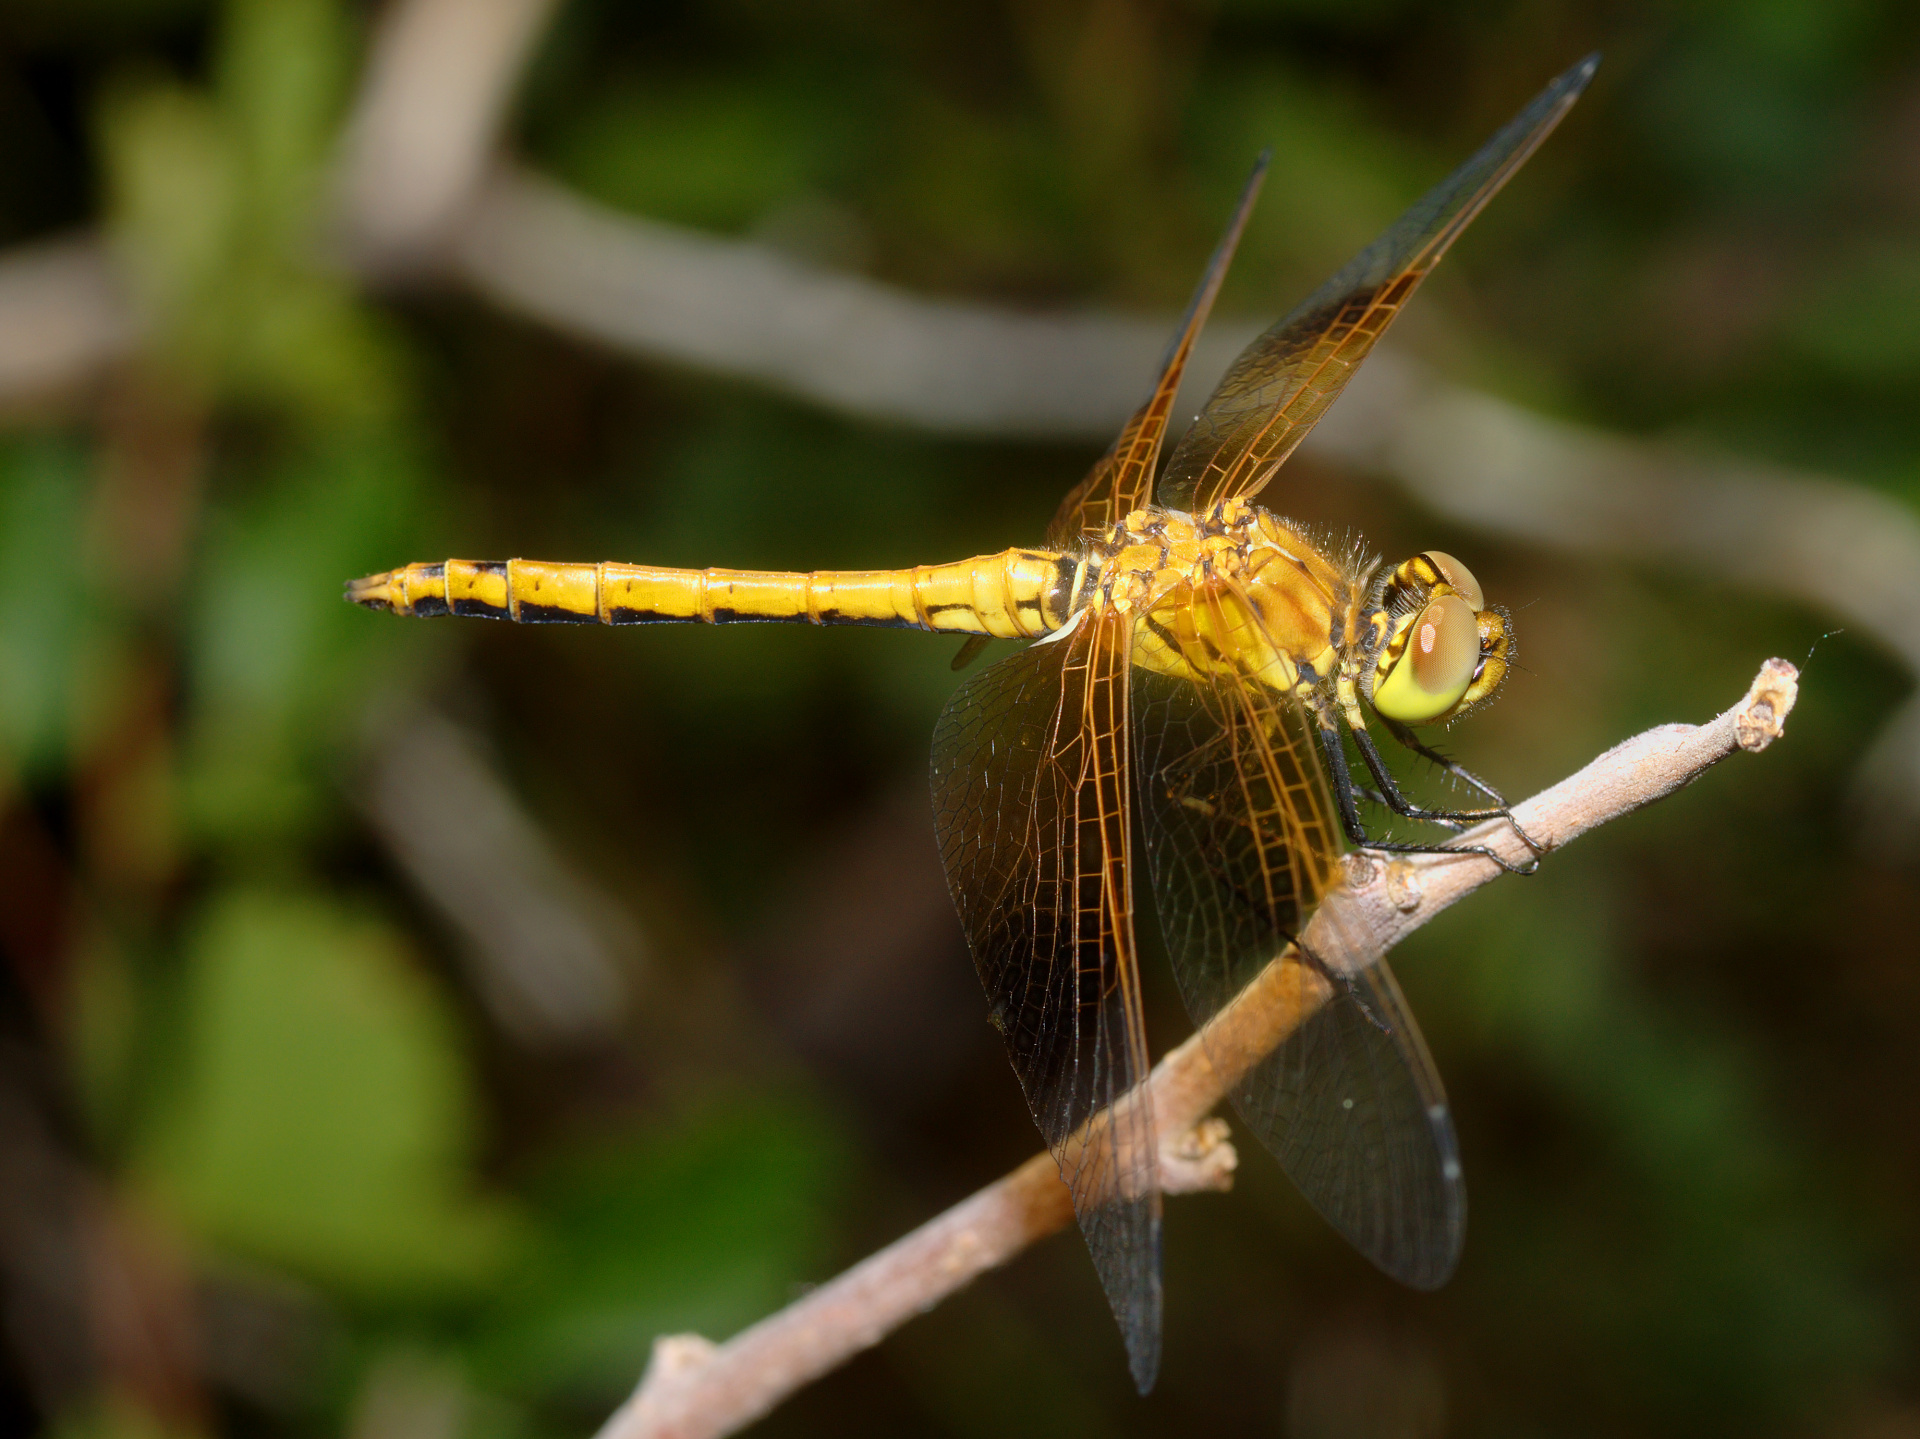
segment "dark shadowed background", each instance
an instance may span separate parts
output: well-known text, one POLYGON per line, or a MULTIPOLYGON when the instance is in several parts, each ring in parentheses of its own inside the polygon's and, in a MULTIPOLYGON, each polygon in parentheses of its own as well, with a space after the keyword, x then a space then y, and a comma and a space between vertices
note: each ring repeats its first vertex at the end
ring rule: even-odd
MULTIPOLYGON (((350 576, 445 555, 804 568, 912 565, 1033 541, 1136 395, 1256 152, 1274 146, 1273 172, 1219 309, 1232 335, 1279 315, 1583 52, 1607 53, 1588 97, 1459 245, 1379 359, 1494 398, 1492 437, 1532 416, 1618 437, 1619 514, 1590 525, 1539 463, 1544 522, 1497 497, 1480 521, 1405 482, 1428 459, 1475 475, 1487 443, 1345 463, 1365 445, 1308 449, 1265 498, 1295 518, 1358 529, 1390 557, 1444 547, 1516 612, 1523 670, 1447 744, 1516 797, 1653 722, 1702 720, 1733 702, 1765 656, 1813 657, 1785 740, 1448 912, 1394 960, 1453 1095, 1473 1201, 1464 1263, 1437 1295, 1400 1290, 1337 1239, 1250 1144, 1234 1192, 1169 1205, 1165 1371, 1142 1401, 1078 1237, 1058 1236, 902 1331, 766 1420, 765 1434, 1799 1434, 1920 1436, 1920 726, 1906 710, 1920 637, 1920 9, 1895 0, 1445 5, 1424 0, 795 0, 408 0, 10 0, 0 22, 0 1429, 58 1435, 529 1439, 590 1433, 635 1381, 657 1333, 730 1334, 1023 1160, 1037 1142, 966 957, 933 849, 926 756, 956 643, 915 633, 762 627, 606 631, 392 620, 341 603, 350 576)), ((1189 1029, 1150 937, 1150 1027, 1157 1054, 1189 1029)))

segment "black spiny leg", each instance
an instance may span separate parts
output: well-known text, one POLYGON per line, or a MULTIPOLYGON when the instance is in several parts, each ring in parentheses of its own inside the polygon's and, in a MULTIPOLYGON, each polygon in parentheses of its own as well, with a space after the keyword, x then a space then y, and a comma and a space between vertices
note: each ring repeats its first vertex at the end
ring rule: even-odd
MULTIPOLYGON (((1516 866, 1491 849, 1481 845, 1429 844, 1369 837, 1361 821, 1356 802, 1356 790, 1338 725, 1316 724, 1326 761, 1335 801, 1347 837, 1356 847, 1392 853, 1435 853, 1476 854, 1491 859, 1507 873, 1528 874, 1537 868, 1537 859, 1525 866, 1516 866)), ((1376 780, 1380 782, 1387 807, 1406 817, 1444 823, 1506 815, 1505 811, 1466 812, 1426 811, 1406 801, 1363 731, 1355 731, 1356 741, 1376 780)))
MULTIPOLYGON (((1385 795, 1370 785, 1355 782, 1353 786, 1354 794, 1360 802, 1391 811, 1392 806, 1385 795)), ((1468 827, 1464 822, 1435 817, 1430 819, 1431 823, 1457 833, 1468 827)))
POLYGON ((1439 767, 1451 776, 1493 801, 1501 815, 1506 813, 1506 802, 1499 792, 1455 761, 1426 745, 1410 727, 1379 715, 1383 728, 1402 746, 1439 767))
MULTIPOLYGON (((1441 848, 1436 846, 1421 846, 1378 842, 1367 837, 1361 824, 1356 804, 1356 790, 1341 742, 1338 726, 1319 722, 1315 727, 1325 752, 1336 805, 1340 812, 1343 827, 1353 843, 1362 848, 1427 851, 1441 848)), ((1391 1034, 1391 1029, 1373 1010, 1360 990, 1353 973, 1343 971, 1337 974, 1294 934, 1285 938, 1296 949, 1302 961, 1330 984, 1342 987, 1366 1019, 1384 1034, 1391 1034)), ((1500 863, 1499 856, 1490 856, 1500 863)))
POLYGON ((1385 796, 1372 786, 1355 782, 1353 786, 1353 790, 1356 797, 1360 802, 1384 808, 1388 807, 1385 796))
POLYGON ((1414 804, 1404 796, 1375 745, 1369 732, 1356 728, 1351 731, 1355 743, 1368 770, 1385 797, 1388 808, 1402 817, 1419 820, 1465 822, 1510 816, 1502 800, 1497 807, 1469 810, 1431 809, 1414 804))
MULTIPOLYGON (((1513 818, 1502 795, 1491 786, 1456 762, 1423 743, 1409 727, 1380 715, 1383 725, 1398 743, 1423 758, 1437 765, 1450 775, 1493 800, 1497 808, 1479 811, 1447 812, 1433 811, 1419 817, 1445 823, 1442 814, 1448 814, 1456 821, 1472 817, 1504 817, 1522 839, 1537 855, 1545 851, 1513 818)), ((1371 748, 1370 737, 1365 748, 1371 748)))

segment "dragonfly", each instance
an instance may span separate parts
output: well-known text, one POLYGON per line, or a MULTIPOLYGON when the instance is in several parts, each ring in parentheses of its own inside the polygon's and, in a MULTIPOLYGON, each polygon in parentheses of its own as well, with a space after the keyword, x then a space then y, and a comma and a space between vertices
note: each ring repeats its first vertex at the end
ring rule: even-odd
POLYGON ((1389 569, 1362 546, 1253 504, 1462 231, 1562 119, 1595 73, 1594 55, 1559 76, 1486 145, 1240 355, 1161 468, 1163 441, 1180 382, 1261 186, 1262 156, 1172 338, 1151 394, 1056 512, 1043 546, 906 569, 798 573, 515 560, 420 562, 351 582, 349 600, 401 616, 475 616, 529 623, 785 622, 903 627, 969 637, 955 669, 992 638, 1033 642, 966 680, 946 704, 933 736, 932 783, 939 851, 990 1009, 1039 1129, 1057 1161, 1142 1393, 1156 1377, 1161 1345, 1161 1198, 1133 905, 1137 852, 1145 865, 1178 987, 1241 1116, 1316 1210, 1382 1271, 1418 1289, 1444 1284, 1461 1256, 1467 1203, 1452 1116, 1431 1056, 1384 958, 1338 968, 1300 942, 1304 926, 1348 880, 1347 847, 1402 852, 1464 847, 1452 834, 1431 845, 1369 834, 1362 803, 1451 830, 1510 813, 1497 791, 1420 739, 1417 728, 1455 720, 1494 696, 1516 656, 1512 622, 1457 557, 1432 549, 1389 569), (1219 1019, 1259 975, 1310 997, 1302 1018, 1268 1051, 1219 1019), (1439 766, 1486 803, 1470 810, 1422 807, 1401 791, 1373 736, 1374 724, 1395 743, 1439 766))

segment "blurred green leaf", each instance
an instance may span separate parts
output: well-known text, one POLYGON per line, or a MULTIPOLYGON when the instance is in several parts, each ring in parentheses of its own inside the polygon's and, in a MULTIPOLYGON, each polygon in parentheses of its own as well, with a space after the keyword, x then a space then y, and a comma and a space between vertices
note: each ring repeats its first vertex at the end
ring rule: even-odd
POLYGON ((369 689, 394 675, 400 658, 432 637, 357 610, 342 599, 345 581, 396 562, 417 531, 423 486, 420 461, 407 445, 377 429, 353 430, 295 448, 267 469, 261 490, 214 514, 191 614, 190 675, 194 698, 185 775, 190 816, 202 834, 229 844, 298 833, 327 798, 341 750, 351 743, 369 689))
POLYGON ((346 1295, 383 1301, 418 1300, 473 1291, 501 1269, 518 1229, 503 1203, 474 1194, 468 1168, 474 1141, 473 1098, 451 1017, 390 928, 313 895, 235 891, 213 899, 188 942, 177 1083, 160 1109, 136 1167, 146 1188, 203 1242, 293 1269, 346 1295))
POLYGON ((1845 257, 1845 263, 1807 298, 1792 326, 1799 344, 1837 375, 1854 382, 1909 385, 1920 368, 1920 253, 1909 244, 1882 244, 1845 257))
POLYGON ((1682 173, 1695 193, 1737 205, 1760 199, 1804 203, 1828 176, 1821 172, 1839 156, 1859 117, 1851 67, 1841 62, 1863 39, 1865 8, 1856 4, 1815 5, 1796 0, 1772 0, 1766 4, 1718 6, 1718 23, 1694 16, 1674 43, 1653 56, 1636 96, 1643 123, 1657 127, 1654 150, 1682 173))
POLYGON ((88 465, 82 447, 65 439, 21 439, 0 444, 0 616, 0 754, 30 779, 50 770, 63 758, 72 714, 75 668, 86 612, 86 591, 81 576, 82 509, 88 465))
POLYGON ((630 75, 575 108, 547 146, 559 174, 606 203, 655 219, 722 231, 744 229, 779 205, 830 183, 835 169, 856 133, 843 91, 818 84, 786 85, 761 74, 712 74, 696 77, 662 71, 630 75))
POLYGON ((69 1067, 77 1099, 94 1142, 105 1152, 120 1151, 129 1119, 140 1111, 139 1080, 143 1021, 147 1016, 138 976, 128 956, 106 934, 95 934, 73 957, 69 1000, 69 1067))
POLYGON ((121 1395, 98 1397, 61 1414, 48 1431, 54 1439, 196 1439, 197 1430, 168 1420, 121 1395))
POLYGON ((292 418, 325 425, 387 416, 402 394, 402 354, 382 324, 359 304, 345 278, 318 265, 326 167, 349 64, 346 26, 333 0, 229 0, 219 49, 218 84, 210 93, 146 74, 125 77, 101 107, 99 130, 107 175, 109 228, 156 347, 198 387, 236 400, 290 410, 292 418))
POLYGON ((1236 259, 1231 286, 1245 309, 1256 315, 1283 312, 1300 297, 1292 291, 1313 285, 1369 241, 1438 175, 1405 142, 1382 133, 1364 101, 1331 81, 1229 58, 1196 95, 1187 122, 1187 143, 1199 168, 1213 182, 1214 208, 1223 218, 1257 154, 1272 149, 1262 206, 1236 259))
POLYGON ((277 229, 280 242, 301 242, 321 219, 315 186, 335 141, 335 125, 348 99, 352 82, 353 45, 346 12, 338 0, 227 0, 216 82, 222 112, 238 138, 249 182, 251 208, 256 221, 277 229))
POLYGON ((110 91, 101 108, 100 131, 109 192, 109 223, 118 260, 136 303, 165 346, 193 368, 193 378, 205 385, 217 366, 224 313, 230 303, 219 287, 231 278, 243 180, 217 110, 206 97, 171 82, 144 77, 110 91))

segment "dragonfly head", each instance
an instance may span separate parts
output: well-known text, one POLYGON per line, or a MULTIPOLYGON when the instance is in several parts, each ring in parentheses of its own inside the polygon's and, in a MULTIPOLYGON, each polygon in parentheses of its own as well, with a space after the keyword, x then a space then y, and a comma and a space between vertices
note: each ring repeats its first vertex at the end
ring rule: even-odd
POLYGON ((1388 623, 1373 669, 1370 702, 1383 717, 1411 726, 1453 720, 1492 696, 1505 677, 1514 651, 1510 620, 1503 607, 1487 607, 1478 581, 1457 558, 1439 551, 1428 551, 1400 565, 1385 579, 1379 601, 1388 623))

